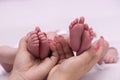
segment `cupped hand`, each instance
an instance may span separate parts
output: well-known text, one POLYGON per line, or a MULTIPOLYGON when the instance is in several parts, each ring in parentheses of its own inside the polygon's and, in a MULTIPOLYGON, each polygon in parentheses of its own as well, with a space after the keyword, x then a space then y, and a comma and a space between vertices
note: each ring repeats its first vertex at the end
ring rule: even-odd
POLYGON ((58 55, 53 47, 51 50, 52 50, 52 54, 51 57, 48 57, 43 60, 37 59, 31 55, 29 51, 27 49, 27 37, 25 37, 21 39, 19 45, 18 51, 16 56, 15 59, 13 67, 13 70, 11 76, 10 75, 9 80, 41 80, 45 79, 45 78, 48 74, 49 72, 54 66, 57 62, 59 58, 58 59, 58 55))
POLYGON ((91 48, 81 54, 82 55, 77 56, 73 56, 72 53, 71 49, 68 44, 64 39, 62 36, 57 36, 55 39, 56 43, 54 45, 56 46, 57 54, 58 52, 60 59, 59 57, 59 61, 57 65, 53 67, 51 71, 50 71, 47 79, 50 80, 77 80, 79 79, 89 71, 101 58, 106 48, 105 47, 104 40, 105 39, 101 38, 95 43, 97 44, 92 45, 91 48))

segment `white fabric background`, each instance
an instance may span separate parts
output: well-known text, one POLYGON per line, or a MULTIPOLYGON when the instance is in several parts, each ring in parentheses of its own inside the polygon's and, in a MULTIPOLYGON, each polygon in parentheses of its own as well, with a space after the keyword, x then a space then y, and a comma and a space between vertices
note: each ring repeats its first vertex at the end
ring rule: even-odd
MULTIPOLYGON (((39 25, 41 27, 42 31, 52 31, 57 29, 60 30, 68 30, 68 26, 71 21, 77 17, 83 16, 86 18, 86 22, 91 26, 92 26, 94 30, 97 34, 97 36, 104 35, 105 39, 109 41, 111 45, 116 47, 118 50, 119 53, 120 43, 120 39, 119 34, 120 28, 119 30, 120 24, 120 0, 0 0, 0 45, 6 45, 13 46, 17 46, 18 43, 21 37, 25 35, 28 32, 34 29, 34 27, 39 25)), ((91 80, 89 79, 96 80, 120 80, 120 77, 114 75, 113 70, 116 71, 116 75, 119 73, 120 73, 120 70, 118 70, 119 64, 115 64, 111 65, 105 65, 106 69, 102 70, 103 71, 92 72, 86 75, 82 80, 91 80), (106 70, 106 74, 105 72, 106 70)), ((4 76, 9 76, 5 72, 1 70, 0 76, 0 80, 8 79, 4 76)))

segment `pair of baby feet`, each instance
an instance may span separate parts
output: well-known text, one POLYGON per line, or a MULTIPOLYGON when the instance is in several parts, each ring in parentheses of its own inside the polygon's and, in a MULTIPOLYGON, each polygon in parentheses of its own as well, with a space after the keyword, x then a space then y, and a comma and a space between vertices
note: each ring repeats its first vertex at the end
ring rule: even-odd
POLYGON ((72 22, 71 23, 69 27, 70 35, 70 45, 73 51, 77 52, 77 55, 81 54, 83 52, 89 48, 90 48, 91 44, 92 41, 95 36, 95 34, 92 29, 93 28, 88 28, 90 27, 86 24, 84 24, 85 19, 84 18, 84 17, 79 18, 81 19, 76 19, 72 22))
MULTIPOLYGON (((79 18, 81 19, 76 19, 72 22, 71 23, 69 27, 70 35, 70 45, 73 51, 77 52, 77 55, 79 55, 86 50, 91 47, 91 44, 94 37, 96 36, 93 30, 91 29, 93 28, 89 28, 87 24, 84 24, 85 20, 84 17, 79 18)), ((102 57, 98 63, 101 64, 104 62, 105 63, 116 63, 118 59, 118 54, 116 49, 114 48, 109 47, 109 46, 108 42, 104 40, 103 44, 104 42, 105 48, 106 48, 102 57)), ((93 45, 95 43, 94 41, 93 45)))
POLYGON ((28 49, 34 56, 38 58, 43 59, 47 57, 49 53, 49 43, 46 35, 43 31, 42 33, 39 27, 36 27, 35 30, 29 33, 28 32, 27 38, 28 36, 28 49))

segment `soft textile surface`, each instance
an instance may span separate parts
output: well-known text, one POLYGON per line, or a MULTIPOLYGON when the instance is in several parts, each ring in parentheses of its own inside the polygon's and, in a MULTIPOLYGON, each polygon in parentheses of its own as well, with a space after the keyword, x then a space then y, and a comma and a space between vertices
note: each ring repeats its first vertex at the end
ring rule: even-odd
MULTIPOLYGON (((91 26, 92 26, 97 35, 97 39, 100 35, 104 35, 105 39, 109 41, 110 45, 115 47, 118 49, 118 53, 119 51, 120 45, 120 38, 118 34, 120 33, 120 28, 119 30, 120 24, 120 1, 118 0, 0 0, 0 46, 3 45, 15 46, 16 47, 21 37, 22 37, 28 32, 34 29, 34 27, 39 25, 41 27, 42 31, 53 31, 57 29, 60 30, 68 30, 68 27, 71 21, 75 19, 76 17, 85 16, 86 20, 87 23, 91 26)), ((118 64, 103 65, 104 68, 101 70, 97 69, 94 69, 83 77, 82 80, 120 80, 120 75, 119 77, 120 69, 120 62, 116 63, 118 64)), ((7 73, 0 67, 0 80, 7 80, 7 77, 10 75, 7 73)))

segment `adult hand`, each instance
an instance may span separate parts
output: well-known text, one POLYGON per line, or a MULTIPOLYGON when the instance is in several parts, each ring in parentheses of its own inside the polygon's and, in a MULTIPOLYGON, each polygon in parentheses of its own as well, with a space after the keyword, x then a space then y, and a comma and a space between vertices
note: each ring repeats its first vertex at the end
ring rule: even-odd
POLYGON ((25 37, 21 39, 18 50, 17 55, 16 55, 13 67, 13 70, 11 76, 10 75, 9 80, 42 80, 46 77, 48 73, 53 67, 57 62, 58 60, 58 56, 54 48, 52 48, 52 50, 53 52, 51 57, 50 58, 48 57, 43 60, 37 59, 31 55, 27 49, 27 37, 25 37))
POLYGON ((57 53, 58 53, 60 57, 59 64, 58 64, 53 68, 52 69, 49 73, 48 78, 48 80, 78 80, 85 74, 99 61, 103 54, 106 48, 105 49, 104 39, 102 38, 99 39, 97 43, 92 46, 91 48, 84 52, 80 55, 79 56, 75 56, 71 57, 72 55, 72 54, 71 50, 69 46, 66 41, 62 38, 64 37, 59 36, 55 38, 56 42, 56 47, 57 53))

